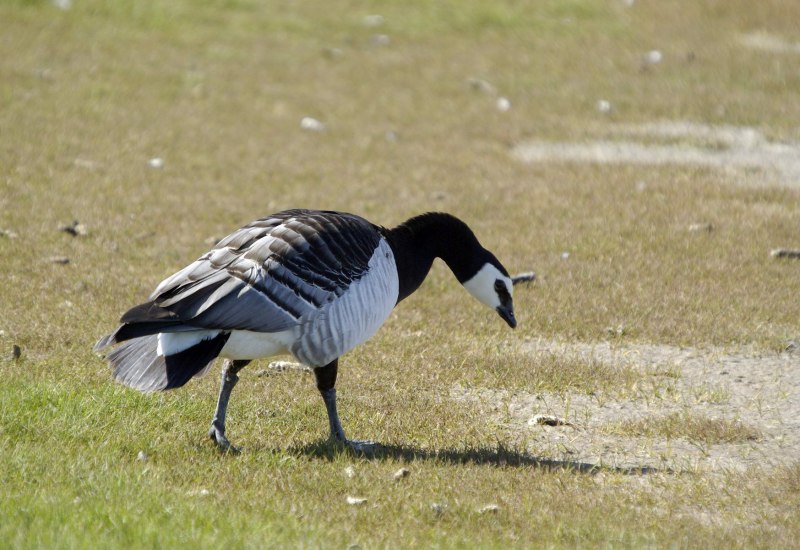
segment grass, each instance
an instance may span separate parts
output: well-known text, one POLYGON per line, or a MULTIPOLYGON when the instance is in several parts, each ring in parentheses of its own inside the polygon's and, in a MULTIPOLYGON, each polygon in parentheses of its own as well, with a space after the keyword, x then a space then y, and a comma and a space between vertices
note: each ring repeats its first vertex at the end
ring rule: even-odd
POLYGON ((715 445, 723 443, 740 443, 759 440, 762 436, 757 429, 738 420, 732 420, 721 418, 712 418, 683 411, 660 417, 651 417, 617 423, 605 427, 603 431, 613 435, 656 437, 669 439, 684 438, 691 442, 707 445, 715 445))
MULTIPOLYGON (((462 547, 669 546, 790 547, 799 536, 798 467, 736 473, 630 476, 610 470, 591 475, 539 464, 532 449, 515 449, 473 405, 448 398, 454 384, 513 390, 624 393, 641 382, 642 373, 544 356, 535 361, 512 350, 525 337, 603 341, 614 326, 616 340, 700 346, 749 346, 775 351, 798 334, 800 279, 796 263, 772 260, 769 249, 796 245, 800 198, 797 188, 735 186, 729 174, 698 168, 515 163, 508 147, 527 139, 566 140, 602 134, 609 122, 638 123, 664 119, 755 126, 774 139, 799 140, 796 58, 743 49, 737 36, 760 30, 797 42, 798 7, 785 1, 636 3, 584 0, 529 2, 342 2, 334 10, 320 2, 75 1, 68 11, 49 2, 13 0, 0 5, 0 227, 18 237, 0 236, 0 537, 9 547, 342 546, 462 547), (258 377, 246 371, 230 408, 230 437, 246 450, 240 457, 218 455, 205 437, 217 389, 216 375, 166 395, 142 396, 110 383, 106 366, 89 350, 125 309, 143 299, 159 281, 206 250, 205 242, 269 212, 296 206, 349 210, 390 226, 426 209, 448 210, 465 219, 512 272, 536 270, 538 281, 515 295, 520 327, 513 333, 466 295, 439 263, 419 292, 402 304, 374 340, 343 358, 339 386, 344 427, 352 437, 376 439, 394 451, 370 460, 326 447, 324 409, 309 377, 295 373, 258 377), (513 106, 507 114, 495 110, 493 97, 470 90, 469 78, 487 79, 513 106), (642 71, 642 54, 656 47, 665 53, 662 64, 642 71), (325 133, 303 132, 298 123, 306 115, 324 121, 325 133), (78 218, 90 234, 74 238, 57 228, 78 218), (382 27, 365 27, 363 17, 377 12, 387 19, 382 27), (615 105, 610 119, 594 109, 601 97, 615 105), (686 227, 695 222, 713 223, 712 232, 690 233, 686 227), (411 468, 411 477, 396 483, 391 474, 401 466, 411 468), (368 498, 362 507, 347 506, 347 495, 368 498), (388 47, 374 44, 376 32, 390 36, 388 47), (478 514, 487 503, 501 506, 496 514, 478 514), (147 165, 153 157, 165 159, 162 170, 147 165), (67 256, 68 265, 50 263, 51 256, 67 256), (431 504, 448 504, 440 515, 431 504)), ((689 416, 681 422, 697 420, 700 440, 724 426, 689 416)))

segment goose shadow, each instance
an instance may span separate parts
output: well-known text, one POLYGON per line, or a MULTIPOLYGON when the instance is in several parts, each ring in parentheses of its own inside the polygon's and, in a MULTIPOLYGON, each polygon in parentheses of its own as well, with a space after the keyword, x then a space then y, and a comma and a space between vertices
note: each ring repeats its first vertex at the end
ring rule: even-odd
POLYGON ((398 460, 407 462, 424 461, 437 461, 449 464, 472 465, 482 465, 498 467, 530 467, 550 471, 560 470, 592 475, 599 473, 616 473, 626 475, 648 475, 658 473, 675 473, 671 470, 645 466, 619 467, 576 461, 549 459, 536 456, 500 445, 496 447, 483 447, 459 449, 449 448, 433 450, 410 446, 379 443, 369 450, 358 450, 324 439, 297 447, 288 448, 289 452, 332 461, 343 454, 375 461, 386 460, 398 460))

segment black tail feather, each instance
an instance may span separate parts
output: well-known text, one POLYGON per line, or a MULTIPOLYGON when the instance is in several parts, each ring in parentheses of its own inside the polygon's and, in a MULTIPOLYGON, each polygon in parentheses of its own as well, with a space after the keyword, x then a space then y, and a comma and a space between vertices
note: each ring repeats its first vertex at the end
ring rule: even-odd
MULTIPOLYGON (((128 386, 144 392, 158 391, 181 387, 193 377, 202 372, 218 355, 227 341, 230 333, 220 333, 215 337, 201 342, 176 354, 165 356, 157 355, 158 341, 157 334, 134 338, 124 343, 108 355, 107 359, 114 370, 113 375, 115 379, 128 386)), ((98 345, 112 336, 111 335, 100 341, 98 345)))
POLYGON ((111 345, 133 339, 165 332, 179 332, 197 330, 197 327, 190 326, 181 321, 179 317, 170 311, 159 306, 152 302, 148 302, 136 306, 127 311, 120 320, 122 324, 112 333, 103 337, 96 344, 93 350, 98 351, 111 345))

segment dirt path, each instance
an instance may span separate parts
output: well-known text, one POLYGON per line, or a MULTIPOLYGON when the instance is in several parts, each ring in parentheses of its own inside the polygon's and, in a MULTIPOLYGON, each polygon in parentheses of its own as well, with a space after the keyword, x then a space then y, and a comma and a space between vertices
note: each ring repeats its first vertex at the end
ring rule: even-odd
POLYGON ((580 393, 529 393, 455 387, 452 391, 453 398, 475 402, 523 443, 532 454, 543 458, 603 464, 620 467, 653 467, 680 470, 705 470, 742 469, 752 466, 770 467, 796 462, 800 456, 800 353, 759 353, 751 350, 689 349, 657 345, 569 344, 540 340, 523 344, 524 351, 535 355, 558 354, 581 360, 628 366, 643 373, 641 387, 620 397, 598 394, 590 396, 580 393), (682 437, 610 435, 608 427, 621 422, 665 417, 675 413, 683 413, 689 418, 721 419, 738 422, 760 434, 757 439, 711 445, 682 437), (537 415, 549 415, 567 421, 573 425, 549 426, 536 422, 537 415))

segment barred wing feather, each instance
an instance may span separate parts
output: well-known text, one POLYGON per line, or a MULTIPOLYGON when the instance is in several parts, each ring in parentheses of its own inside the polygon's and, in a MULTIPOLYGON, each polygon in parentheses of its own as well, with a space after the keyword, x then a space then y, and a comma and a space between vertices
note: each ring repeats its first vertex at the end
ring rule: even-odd
POLYGON ((185 268, 161 283, 150 298, 155 305, 168 311, 178 319, 191 326, 211 329, 277 332, 296 326, 301 318, 307 317, 344 293, 350 285, 363 276, 380 238, 375 226, 356 216, 331 216, 324 212, 294 210, 255 221, 223 239, 213 249, 185 268))

